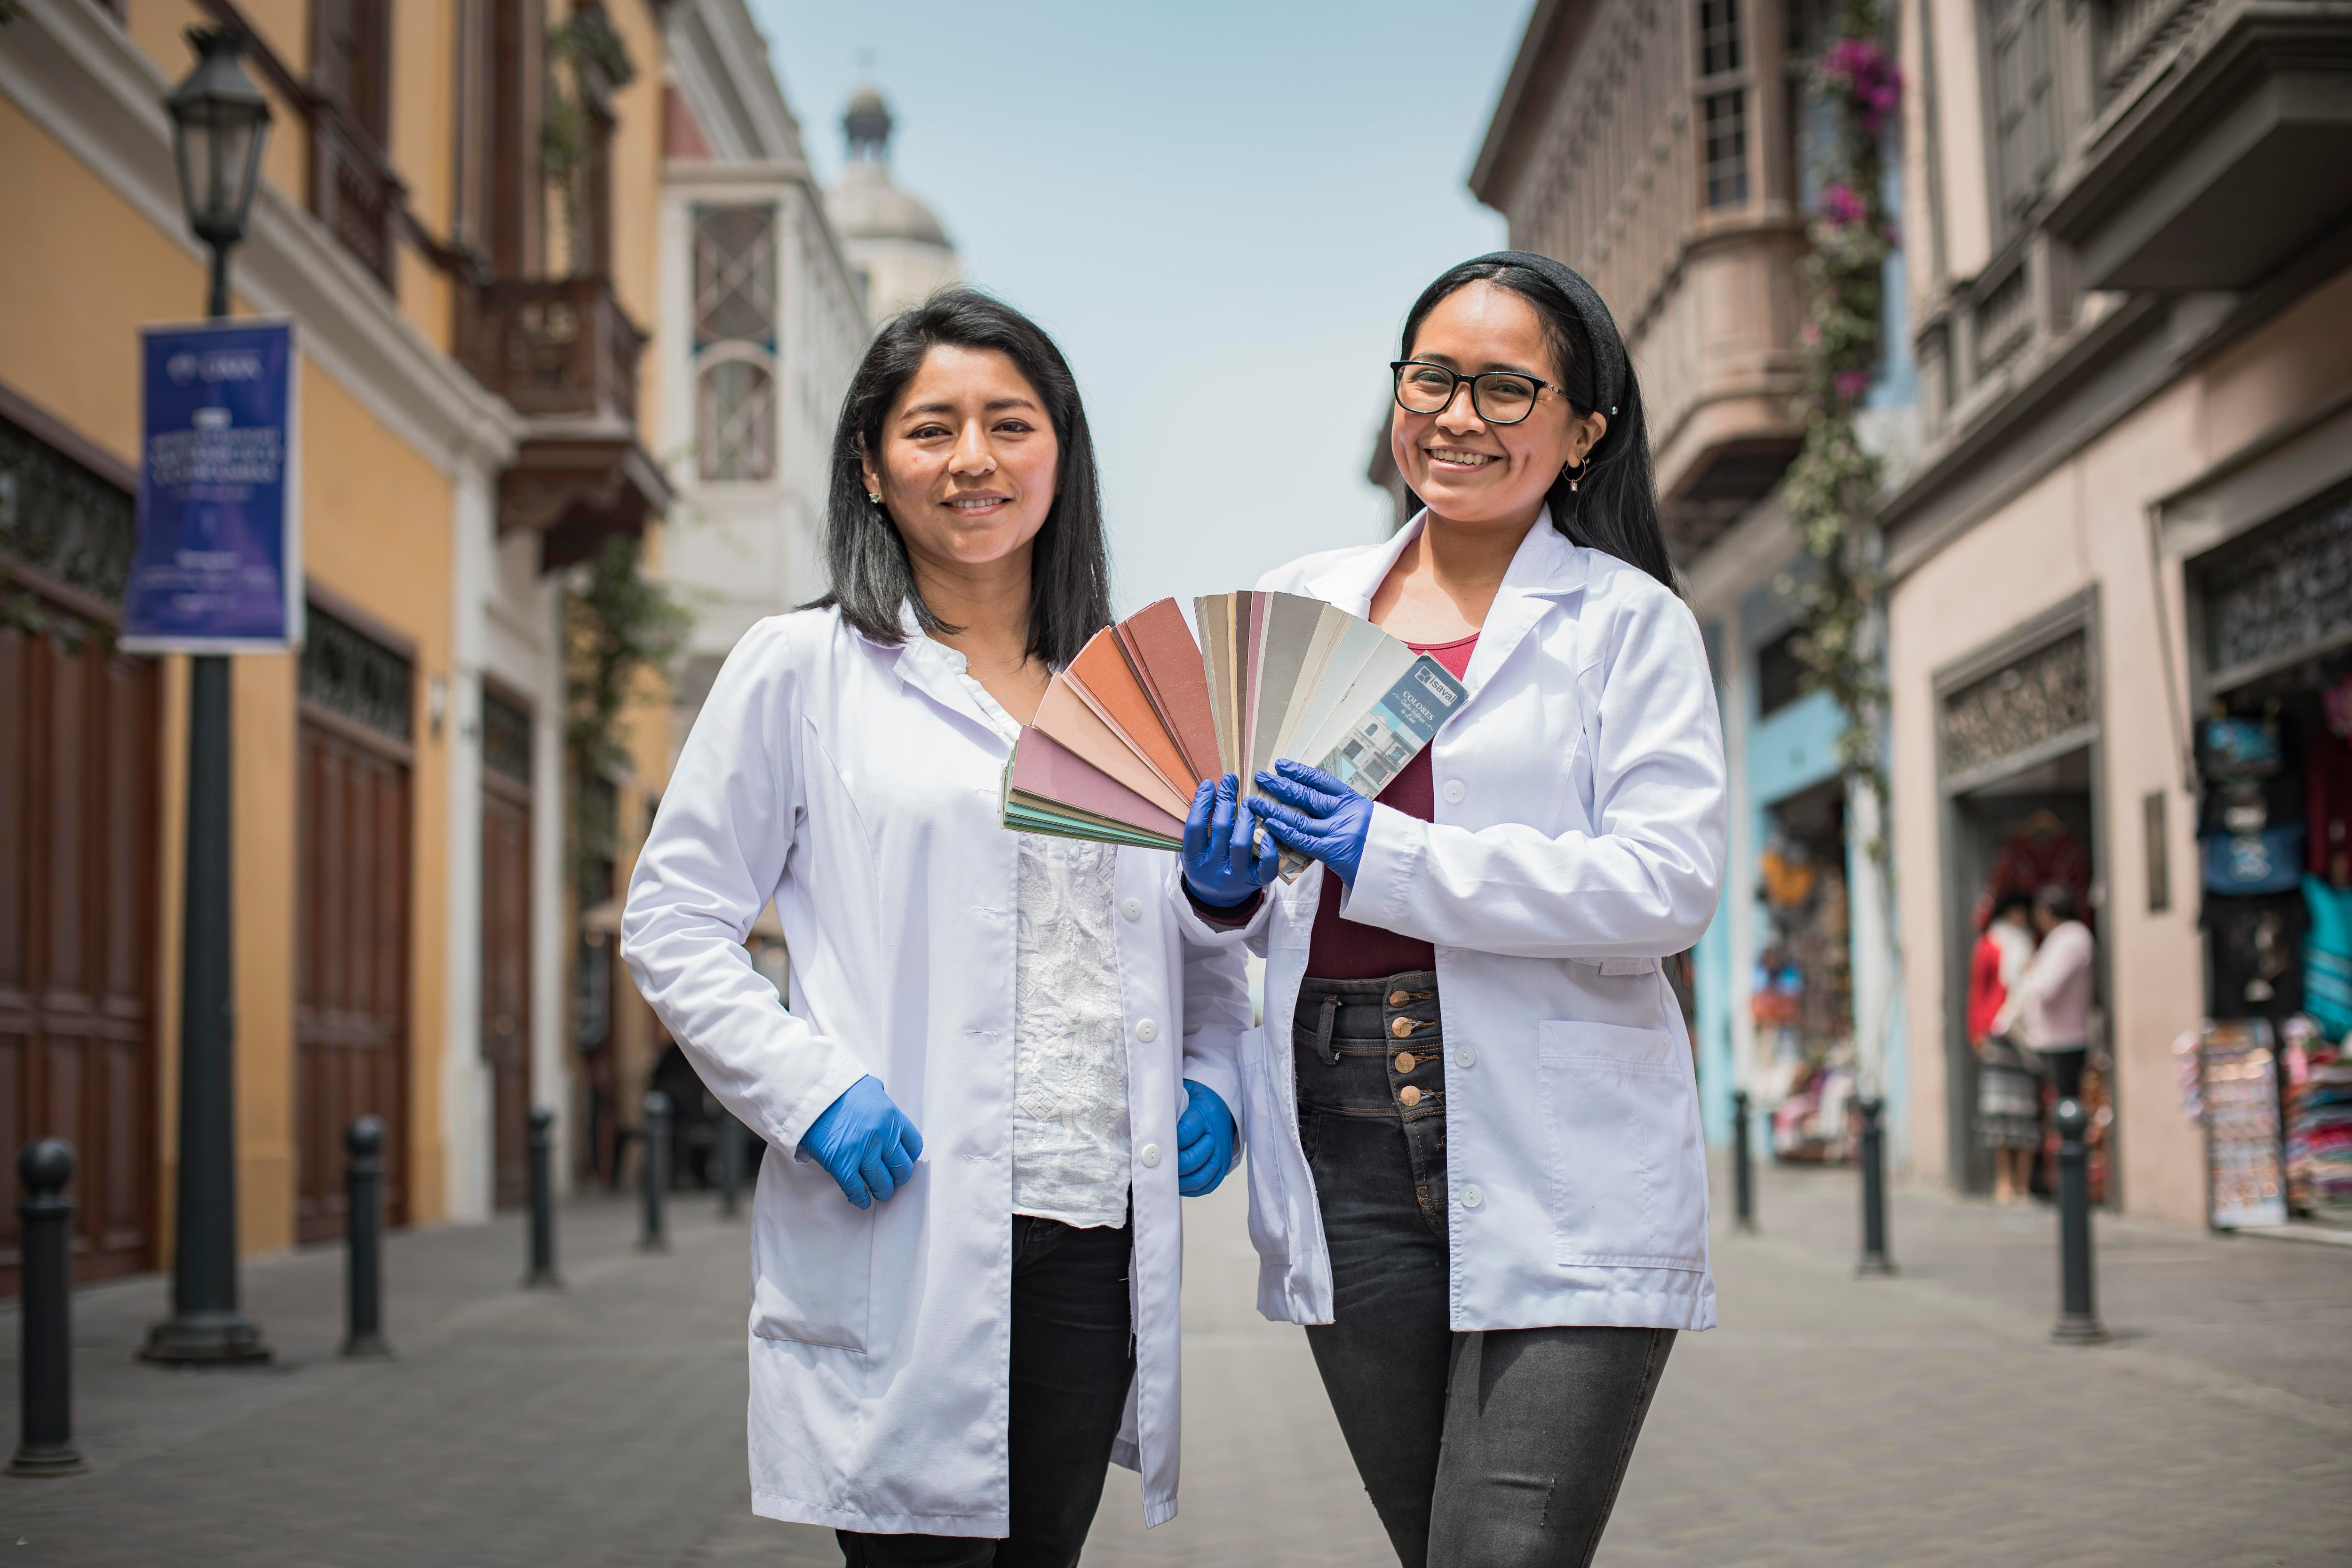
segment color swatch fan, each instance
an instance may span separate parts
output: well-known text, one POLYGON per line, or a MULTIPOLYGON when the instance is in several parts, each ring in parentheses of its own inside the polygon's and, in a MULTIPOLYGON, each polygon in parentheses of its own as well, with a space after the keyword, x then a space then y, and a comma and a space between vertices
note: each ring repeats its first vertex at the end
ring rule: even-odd
MULTIPOLYGON (((1203 640, 1196 644, 1173 600, 1162 600, 1097 635, 1069 667, 1054 677, 1032 726, 1024 730, 1007 770, 1002 818, 1008 828, 1153 848, 1178 848, 1192 794, 1199 782, 1232 772, 1246 781, 1281 757, 1306 759, 1367 795, 1375 795, 1422 750, 1465 698, 1465 689, 1442 666, 1360 617, 1312 598, 1252 591, 1203 597, 1194 602, 1203 640)), ((1283 874, 1295 879, 1307 862, 1286 852, 1283 874)))

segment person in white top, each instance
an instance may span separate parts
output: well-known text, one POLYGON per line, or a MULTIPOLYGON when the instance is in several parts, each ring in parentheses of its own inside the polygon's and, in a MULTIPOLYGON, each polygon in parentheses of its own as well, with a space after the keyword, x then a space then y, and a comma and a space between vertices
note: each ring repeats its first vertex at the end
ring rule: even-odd
POLYGON ((1205 933, 1232 929, 1265 953, 1265 1027, 1245 1045, 1242 1104, 1261 1311, 1305 1325, 1335 1412, 1401 1563, 1525 1568, 1592 1560, 1676 1331, 1713 1326, 1706 1173, 1691 1051, 1661 961, 1693 945, 1714 915, 1725 860, 1726 773, 1712 680, 1696 621, 1675 592, 1653 491, 1639 389, 1608 310, 1582 278, 1549 258, 1507 251, 1453 268, 1409 311, 1392 386, 1391 455, 1425 508, 1387 544, 1309 557, 1269 574, 1259 586, 1320 597, 1461 667, 1468 699, 1437 731, 1415 791, 1409 768, 1373 802, 1291 759, 1257 780, 1280 804, 1248 802, 1274 837, 1319 862, 1291 885, 1259 880, 1257 901, 1186 849, 1187 916, 1205 933))
POLYGON ((2051 884, 2035 894, 2032 920, 2041 941, 1995 1022, 1994 1033, 2015 1035, 2038 1054, 2061 1100, 2079 1097, 2088 1053, 2091 1015, 2095 998, 2095 938, 2081 919, 2074 889, 2063 884, 2051 884))
POLYGON ((750 1463, 757 1514, 835 1528, 850 1565, 1075 1563, 1112 1460, 1140 1469, 1147 1524, 1173 1516, 1178 1468, 1180 1196, 1213 1189, 1233 1161, 1239 1041, 1252 1020, 1241 952, 1179 929, 1173 855, 1013 835, 998 821, 1001 780, 1014 741, 1057 668, 1108 620, 1107 569, 1092 447, 1075 381, 1051 340, 1017 311, 979 294, 950 290, 884 326, 856 372, 835 436, 826 545, 833 591, 816 605, 760 622, 733 649, 689 736, 631 881, 622 949, 642 991, 718 1099, 765 1141, 751 1238, 750 1463), (793 957, 788 1003, 751 967, 742 939, 772 899, 793 957))

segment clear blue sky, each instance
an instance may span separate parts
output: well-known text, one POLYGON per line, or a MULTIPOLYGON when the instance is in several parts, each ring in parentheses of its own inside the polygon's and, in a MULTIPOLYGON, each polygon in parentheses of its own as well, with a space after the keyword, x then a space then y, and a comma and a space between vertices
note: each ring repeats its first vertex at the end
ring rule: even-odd
POLYGON ((1059 341, 1084 388, 1101 459, 1119 613, 1156 599, 1250 586, 1263 571, 1305 552, 1381 538, 1388 510, 1362 473, 1387 405, 1387 371, 1404 310, 1444 267, 1503 243, 1501 217, 1475 201, 1464 182, 1525 24, 1528 0, 1147 5, 1122 0, 982 7, 916 0, 883 6, 807 0, 751 0, 818 174, 829 182, 844 156, 838 121, 867 52, 898 120, 893 167, 900 184, 931 205, 958 246, 971 279, 1035 316, 1059 341))

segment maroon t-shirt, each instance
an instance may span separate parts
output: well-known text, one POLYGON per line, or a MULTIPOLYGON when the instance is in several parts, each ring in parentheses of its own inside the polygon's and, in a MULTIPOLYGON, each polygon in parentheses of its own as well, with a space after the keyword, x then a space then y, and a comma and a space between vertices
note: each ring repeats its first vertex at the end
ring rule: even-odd
MULTIPOLYGON (((1327 871, 1311 934, 1306 973, 1314 978, 1342 980, 1373 979, 1410 971, 1434 970, 1433 944, 1339 917, 1340 883, 1327 871)), ((1420 820, 1433 821, 1434 790, 1430 748, 1423 748, 1377 796, 1379 803, 1420 820)), ((1475 634, 1456 641, 1434 645, 1408 644, 1415 652, 1432 656, 1459 680, 1465 677, 1478 637, 1475 634)))

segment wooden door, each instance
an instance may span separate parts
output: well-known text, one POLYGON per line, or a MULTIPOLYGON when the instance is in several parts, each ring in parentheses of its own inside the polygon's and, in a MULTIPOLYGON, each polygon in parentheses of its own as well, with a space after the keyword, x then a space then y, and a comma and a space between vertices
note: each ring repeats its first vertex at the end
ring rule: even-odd
POLYGON ((491 1151, 494 1202, 500 1209, 522 1205, 528 1197, 528 1119, 531 1104, 530 1036, 532 817, 530 787, 530 716, 528 709, 488 690, 484 693, 481 877, 481 1051, 493 1077, 491 1151))
POLYGON ((157 668, 153 661, 112 653, 101 625, 75 617, 81 595, 68 607, 28 584, 0 579, 0 591, 34 614, 0 617, 0 1297, 18 1291, 17 1151, 31 1139, 58 1135, 75 1146, 73 1266, 77 1279, 96 1279, 155 1267, 156 1147, 154 963, 159 771, 157 668))
MULTIPOLYGON (((296 1052, 296 1111, 298 1143, 297 1240, 307 1243, 341 1237, 345 1226, 345 1131, 355 1118, 372 1112, 386 1121, 385 1194, 388 1224, 406 1223, 410 831, 410 782, 407 749, 378 731, 310 700, 307 692, 299 725, 296 1052)), ((311 611, 311 647, 321 640, 320 614, 311 611)))

